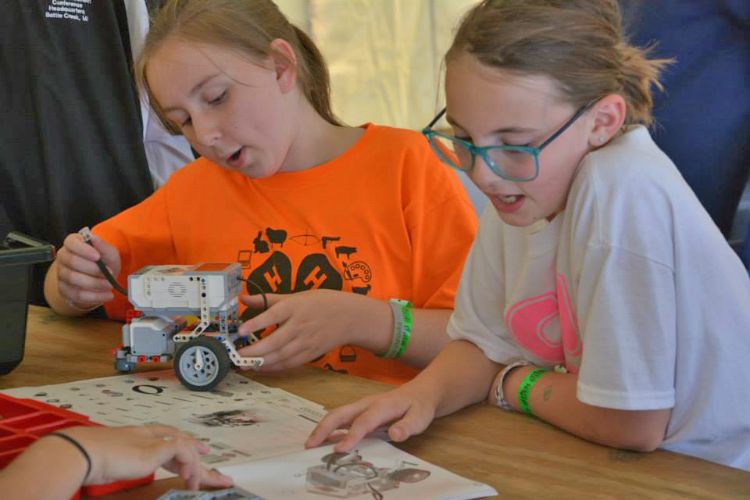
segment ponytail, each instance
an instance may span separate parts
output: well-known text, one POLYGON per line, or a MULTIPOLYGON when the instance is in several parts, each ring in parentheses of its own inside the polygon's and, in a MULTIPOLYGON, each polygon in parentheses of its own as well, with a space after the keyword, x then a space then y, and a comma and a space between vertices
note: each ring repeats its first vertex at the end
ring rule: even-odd
POLYGON ((625 124, 636 123, 649 125, 653 122, 652 112, 653 104, 652 87, 662 91, 663 87, 659 80, 660 72, 672 61, 663 59, 651 60, 646 57, 652 48, 642 49, 621 42, 617 47, 620 64, 620 80, 624 97, 628 107, 628 120, 625 124))
POLYGON ((328 68, 322 55, 317 47, 307 34, 296 26, 292 25, 296 36, 299 42, 298 48, 304 65, 301 69, 303 73, 301 80, 304 93, 313 107, 325 120, 334 125, 341 124, 332 112, 330 94, 330 78, 328 68))

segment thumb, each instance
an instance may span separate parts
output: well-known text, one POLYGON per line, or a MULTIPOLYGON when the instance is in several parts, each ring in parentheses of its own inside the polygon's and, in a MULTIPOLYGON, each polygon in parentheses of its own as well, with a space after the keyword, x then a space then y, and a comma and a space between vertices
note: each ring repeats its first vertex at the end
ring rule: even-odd
POLYGON ((402 442, 409 438, 412 434, 406 425, 404 427, 402 420, 390 426, 388 430, 388 435, 390 439, 394 442, 402 442))
POLYGON ((410 409, 405 416, 390 426, 388 430, 388 435, 393 442, 402 442, 414 435, 423 432, 428 426, 431 420, 428 416, 417 414, 419 413, 410 409))

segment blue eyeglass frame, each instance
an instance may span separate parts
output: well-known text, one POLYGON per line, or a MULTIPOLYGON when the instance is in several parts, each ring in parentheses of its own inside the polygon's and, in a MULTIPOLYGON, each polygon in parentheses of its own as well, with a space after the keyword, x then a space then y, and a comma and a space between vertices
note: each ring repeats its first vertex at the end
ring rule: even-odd
POLYGON ((431 147, 441 161, 451 167, 468 173, 474 168, 476 156, 480 155, 485 163, 495 174, 504 179, 515 182, 528 182, 534 180, 539 174, 539 153, 563 133, 581 116, 592 107, 596 100, 592 100, 578 109, 572 117, 538 147, 528 146, 518 146, 504 145, 479 147, 465 140, 436 131, 432 128, 445 114, 448 108, 443 108, 421 132, 427 139, 431 147), (495 163, 486 152, 490 150, 498 150, 527 153, 532 155, 534 162, 534 175, 526 178, 519 178, 507 175, 495 163), (459 144, 471 153, 471 163, 467 168, 456 164, 451 158, 447 157, 432 140, 436 136, 459 144))

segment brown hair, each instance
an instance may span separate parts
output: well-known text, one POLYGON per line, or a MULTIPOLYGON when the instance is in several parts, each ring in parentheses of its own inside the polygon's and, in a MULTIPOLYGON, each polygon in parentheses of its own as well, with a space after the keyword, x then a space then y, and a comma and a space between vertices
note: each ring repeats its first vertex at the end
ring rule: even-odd
POLYGON ((446 55, 446 62, 464 52, 474 55, 482 64, 500 69, 547 76, 558 82, 560 91, 574 106, 578 107, 606 95, 615 93, 623 96, 627 106, 625 125, 638 124, 651 124, 653 103, 650 86, 662 89, 659 79, 660 72, 671 59, 647 59, 650 48, 642 49, 629 45, 622 31, 621 15, 616 0, 485 0, 468 12, 462 20, 451 47, 446 55))
POLYGON ((271 0, 168 0, 153 19, 142 50, 135 63, 135 76, 139 86, 148 92, 151 104, 162 123, 172 132, 178 132, 165 116, 150 90, 146 76, 146 68, 150 60, 164 41, 173 36, 192 42, 212 44, 229 48, 258 59, 266 57, 271 54, 270 43, 276 39, 283 39, 292 46, 297 57, 297 80, 304 95, 318 113, 327 121, 335 125, 340 124, 332 112, 330 98, 330 80, 328 70, 322 55, 313 42, 305 33, 290 22, 271 0))

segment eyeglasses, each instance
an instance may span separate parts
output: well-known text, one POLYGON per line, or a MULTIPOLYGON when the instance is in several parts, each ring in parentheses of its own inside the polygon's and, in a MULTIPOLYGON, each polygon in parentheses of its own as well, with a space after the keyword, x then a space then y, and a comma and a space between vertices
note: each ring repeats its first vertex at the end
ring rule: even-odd
POLYGON ((477 156, 481 156, 482 160, 495 174, 504 179, 515 182, 525 182, 534 180, 538 176, 539 168, 539 154, 566 130, 596 102, 592 101, 578 109, 574 115, 554 133, 538 147, 505 145, 480 147, 476 146, 465 140, 436 131, 432 127, 446 114, 446 107, 421 131, 440 160, 449 166, 468 173, 473 169, 477 156))

